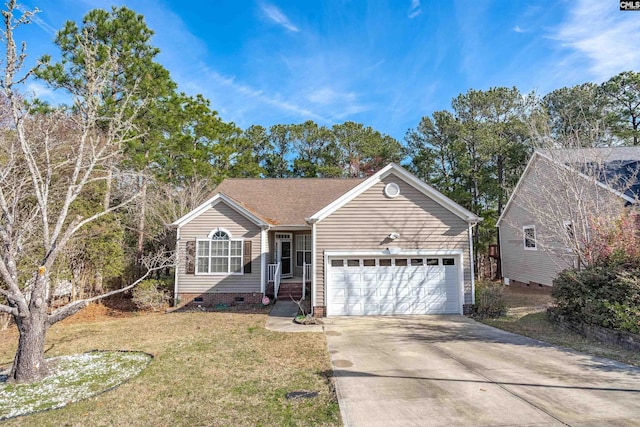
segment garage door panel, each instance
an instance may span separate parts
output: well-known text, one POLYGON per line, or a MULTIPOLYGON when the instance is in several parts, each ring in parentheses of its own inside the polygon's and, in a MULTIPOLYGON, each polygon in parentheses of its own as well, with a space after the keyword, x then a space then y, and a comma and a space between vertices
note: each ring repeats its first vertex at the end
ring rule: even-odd
POLYGON ((396 314, 394 310, 395 310, 395 305, 392 303, 383 303, 378 305, 378 314, 383 315, 389 315, 396 314))
POLYGON ((397 298, 402 298, 407 297, 412 295, 412 289, 408 287, 399 287, 401 288, 397 289, 396 294, 397 298))
POLYGON ((360 281, 361 277, 360 273, 346 273, 345 272, 344 277, 345 282, 349 285, 359 285, 361 280, 360 281))
POLYGON ((365 297, 369 298, 374 297, 377 295, 377 289, 373 287, 368 287, 370 288, 362 288, 362 296, 365 297))
POLYGON ((350 257, 351 265, 329 262, 328 267, 328 314, 333 315, 373 315, 458 313, 460 309, 459 291, 461 284, 459 278, 458 259, 451 265, 443 265, 443 258, 451 259, 451 256, 438 258, 438 265, 429 265, 429 260, 412 259, 407 266, 407 257, 401 257, 394 261, 386 256, 384 266, 368 257, 367 260, 350 257))
POLYGON ((360 288, 348 288, 347 291, 347 295, 349 298, 354 297, 360 298, 362 296, 362 292, 360 288))
POLYGON ((395 297, 395 289, 391 287, 379 287, 378 290, 377 295, 381 297, 395 297))
POLYGON ((363 285, 368 286, 374 286, 374 288, 377 284, 377 274, 374 272, 363 272, 362 275, 362 281, 363 285))
POLYGON ((330 292, 330 296, 335 299, 336 298, 344 298, 346 295, 346 289, 344 288, 332 288, 330 292))

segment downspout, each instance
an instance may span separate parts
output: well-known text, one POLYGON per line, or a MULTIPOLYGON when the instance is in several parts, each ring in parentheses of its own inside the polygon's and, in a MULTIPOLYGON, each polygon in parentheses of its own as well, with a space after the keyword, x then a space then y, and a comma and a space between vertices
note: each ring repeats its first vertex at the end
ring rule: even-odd
POLYGON ((470 268, 471 276, 471 303, 475 305, 475 275, 474 252, 473 247, 472 228, 478 223, 469 223, 468 231, 469 247, 470 268))
POLYGON ((315 311, 317 279, 317 259, 316 255, 317 251, 316 238, 316 227, 317 219, 313 218, 307 218, 306 221, 311 224, 312 230, 311 236, 312 240, 312 249, 311 280, 311 300, 310 304, 311 308, 311 315, 315 317, 315 311))
POLYGON ((261 238, 260 242, 261 258, 261 273, 260 277, 261 285, 261 291, 263 298, 266 291, 266 264, 267 242, 267 232, 269 228, 268 226, 263 226, 261 229, 261 238))
POLYGON ((176 227, 176 242, 175 257, 174 280, 174 301, 173 306, 177 308, 178 302, 178 280, 179 258, 180 234, 180 227, 176 227))

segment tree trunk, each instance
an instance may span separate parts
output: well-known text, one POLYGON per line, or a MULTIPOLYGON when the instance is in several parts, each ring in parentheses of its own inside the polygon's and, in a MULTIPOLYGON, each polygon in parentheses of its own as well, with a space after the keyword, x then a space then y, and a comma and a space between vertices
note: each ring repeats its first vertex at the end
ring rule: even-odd
POLYGON ((144 237, 145 227, 146 205, 147 179, 141 173, 140 203, 140 207, 137 230, 136 260, 136 275, 140 277, 141 271, 141 261, 143 256, 144 250, 144 237))
MULTIPOLYGON (((497 215, 499 218, 502 213, 503 209, 504 185, 504 160, 502 156, 498 156, 497 165, 499 193, 498 196, 498 208, 497 215)), ((502 279, 501 256, 501 251, 500 232, 499 228, 496 228, 497 257, 496 260, 496 272, 493 278, 497 280, 502 279)))
POLYGON ((113 171, 111 167, 107 170, 107 176, 105 181, 106 185, 105 192, 103 200, 103 207, 106 211, 109 208, 111 195, 113 176, 113 171))
POLYGON ((44 350, 46 334, 48 327, 45 310, 37 310, 37 312, 32 312, 30 317, 26 319, 19 318, 15 318, 19 333, 19 342, 12 368, 10 379, 12 382, 23 383, 34 382, 46 376, 47 372, 47 368, 44 359, 44 350))

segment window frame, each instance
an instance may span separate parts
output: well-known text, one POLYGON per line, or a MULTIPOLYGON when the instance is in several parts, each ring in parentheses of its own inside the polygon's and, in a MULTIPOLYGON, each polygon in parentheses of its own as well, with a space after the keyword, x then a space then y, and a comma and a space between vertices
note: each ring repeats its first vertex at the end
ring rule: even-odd
POLYGON ((232 234, 227 230, 223 228, 216 228, 210 232, 206 238, 196 238, 195 259, 195 275, 210 276, 219 276, 244 275, 244 238, 233 238, 232 234), (226 255, 212 255, 212 242, 218 242, 223 241, 228 242, 226 255), (216 258, 226 258, 227 262, 227 272, 216 272, 212 271, 213 262, 211 261, 216 258), (204 242, 208 242, 208 254, 204 255, 200 255, 200 244, 204 242), (232 255, 232 242, 239 242, 240 255, 232 255), (200 271, 200 259, 208 259, 207 266, 207 271, 200 271), (232 259, 239 259, 239 267, 238 271, 232 271, 232 259), (228 239, 214 239, 213 237, 220 233, 225 233, 228 239))
POLYGON ((526 225, 522 227, 523 235, 523 249, 525 250, 532 251, 536 251, 538 250, 537 243, 537 234, 535 225, 526 225), (533 230, 533 238, 528 238, 527 235, 527 230, 533 230), (527 240, 532 240, 533 244, 533 246, 527 246, 527 240))
POLYGON ((295 237, 295 256, 296 254, 295 266, 301 268, 304 266, 298 263, 298 253, 301 252, 302 254, 302 260, 304 265, 306 258, 306 253, 310 254, 309 255, 310 262, 305 264, 310 264, 313 262, 312 255, 312 247, 311 234, 297 234, 295 237), (306 240, 308 240, 308 244, 309 250, 305 249, 306 246, 305 243, 306 240))

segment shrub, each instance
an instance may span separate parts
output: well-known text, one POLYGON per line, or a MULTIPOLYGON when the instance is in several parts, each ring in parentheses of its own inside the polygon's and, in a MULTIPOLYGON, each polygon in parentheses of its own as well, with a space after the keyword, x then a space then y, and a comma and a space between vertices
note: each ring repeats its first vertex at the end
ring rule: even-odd
POLYGON ((582 271, 568 270, 561 272, 555 280, 552 295, 556 300, 557 309, 559 313, 574 321, 597 325, 612 329, 636 333, 640 333, 640 266, 631 264, 622 264, 615 262, 607 265, 596 265, 588 267, 582 271))
POLYGON ((132 292, 132 300, 140 310, 160 311, 165 309, 168 307, 170 298, 165 283, 159 280, 144 280, 134 288, 132 292))
POLYGON ((475 315, 481 318, 497 318, 505 315, 507 311, 507 307, 504 296, 504 285, 498 283, 478 281, 475 288, 475 302, 474 311, 475 315))

